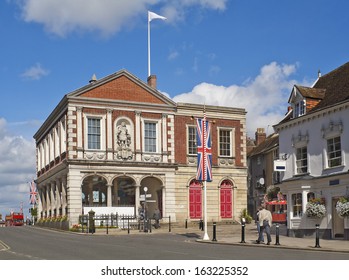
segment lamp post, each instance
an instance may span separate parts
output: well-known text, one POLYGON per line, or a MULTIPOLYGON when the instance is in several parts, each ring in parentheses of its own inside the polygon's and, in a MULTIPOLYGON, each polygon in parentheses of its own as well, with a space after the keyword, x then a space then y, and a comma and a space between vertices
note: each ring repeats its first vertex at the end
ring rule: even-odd
POLYGON ((147 204, 146 199, 148 188, 146 187, 143 188, 144 192, 144 232, 148 232, 148 228, 147 213, 147 204))

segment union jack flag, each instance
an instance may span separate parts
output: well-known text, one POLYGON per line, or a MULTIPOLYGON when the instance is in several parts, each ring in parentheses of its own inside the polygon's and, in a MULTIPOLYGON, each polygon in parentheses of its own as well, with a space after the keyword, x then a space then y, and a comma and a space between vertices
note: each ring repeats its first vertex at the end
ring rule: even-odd
POLYGON ((203 119, 196 119, 197 131, 197 169, 196 180, 201 181, 205 181, 212 182, 212 161, 211 138, 211 124, 207 121, 205 115, 203 119))
POLYGON ((37 204, 37 201, 36 197, 38 193, 37 191, 37 187, 35 182, 33 181, 29 183, 30 187, 30 204, 34 205, 37 204))

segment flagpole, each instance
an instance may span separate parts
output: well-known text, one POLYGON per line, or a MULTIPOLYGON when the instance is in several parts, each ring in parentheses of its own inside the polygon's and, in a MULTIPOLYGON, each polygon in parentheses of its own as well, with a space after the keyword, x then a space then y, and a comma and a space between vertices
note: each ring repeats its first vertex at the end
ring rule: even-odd
POLYGON ((149 78, 151 74, 150 65, 150 24, 149 11, 148 14, 148 76, 149 78))
POLYGON ((206 179, 204 182, 204 235, 203 240, 209 240, 209 238, 207 230, 207 196, 206 179))
POLYGON ((206 124, 206 119, 205 104, 204 107, 204 116, 203 135, 204 139, 203 147, 203 151, 204 171, 204 235, 203 240, 209 240, 209 238, 207 230, 207 185, 206 187, 207 179, 207 171, 206 152, 207 131, 206 124))

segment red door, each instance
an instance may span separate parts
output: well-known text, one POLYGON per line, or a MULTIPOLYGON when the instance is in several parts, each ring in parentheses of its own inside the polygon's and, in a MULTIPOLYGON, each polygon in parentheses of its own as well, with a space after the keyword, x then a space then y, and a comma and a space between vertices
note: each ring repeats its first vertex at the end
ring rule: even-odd
POLYGON ((232 198, 232 185, 230 181, 226 180, 222 182, 220 190, 220 212, 221 218, 232 218, 232 205, 233 207, 232 198))
POLYGON ((189 187, 189 214, 191 219, 198 219, 202 218, 202 191, 201 184, 193 179, 189 187))

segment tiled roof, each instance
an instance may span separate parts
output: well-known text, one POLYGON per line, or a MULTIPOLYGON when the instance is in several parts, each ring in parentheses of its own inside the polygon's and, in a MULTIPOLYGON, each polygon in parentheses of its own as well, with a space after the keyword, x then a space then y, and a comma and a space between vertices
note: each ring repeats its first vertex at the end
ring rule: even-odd
POLYGON ((325 95, 326 89, 318 88, 313 88, 296 85, 296 87, 300 93, 301 93, 303 97, 307 98, 320 99, 322 100, 323 99, 325 95))
POLYGON ((278 146, 278 142, 279 138, 278 134, 274 133, 265 138, 267 139, 261 143, 252 150, 247 156, 249 157, 264 153, 277 146, 278 146))
MULTIPOLYGON (((341 66, 334 70, 318 78, 318 79, 312 88, 296 85, 295 86, 303 96, 307 98, 311 98, 320 100, 320 102, 311 109, 308 113, 324 109, 349 100, 349 61, 341 66)), ((286 115, 279 123, 280 124, 288 122, 292 119, 292 109, 286 115)))
POLYGON ((311 110, 313 111, 323 109, 345 101, 349 100, 349 62, 345 64, 332 71, 327 74, 320 77, 314 86, 314 89, 326 89, 325 95, 322 101, 311 110))

